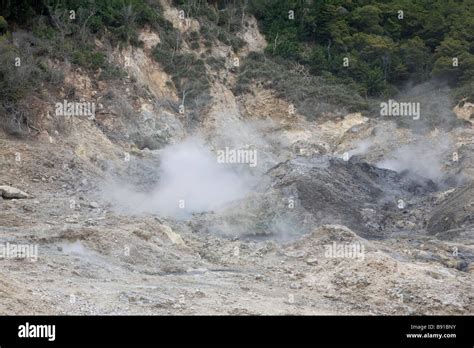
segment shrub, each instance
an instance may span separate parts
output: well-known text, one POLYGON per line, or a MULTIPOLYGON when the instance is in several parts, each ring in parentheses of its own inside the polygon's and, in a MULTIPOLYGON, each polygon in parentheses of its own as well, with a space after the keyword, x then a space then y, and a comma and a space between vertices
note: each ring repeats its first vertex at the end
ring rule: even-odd
POLYGON ((347 111, 359 111, 367 109, 367 102, 355 92, 353 84, 344 84, 339 80, 330 75, 325 77, 317 77, 309 74, 305 77, 291 66, 285 60, 268 57, 260 53, 250 53, 245 60, 241 68, 236 85, 234 88, 234 93, 239 94, 251 92, 253 84, 260 83, 265 87, 272 88, 277 92, 278 96, 292 102, 301 114, 305 115, 310 121, 319 116, 322 112, 331 111, 343 113, 347 111))
POLYGON ((3 33, 7 31, 8 25, 8 24, 4 17, 0 16, 0 33, 3 33))
POLYGON ((83 49, 79 49, 74 51, 72 55, 72 62, 92 70, 96 70, 105 66, 105 57, 102 53, 93 51, 89 49, 85 48, 83 49))
POLYGON ((464 100, 468 102, 474 103, 474 82, 469 82, 455 89, 452 94, 454 99, 454 100, 458 101, 459 100, 464 100))
POLYGON ((31 38, 26 35, 21 35, 17 38, 18 47, 14 46, 6 40, 0 40, 0 125, 6 132, 15 135, 21 135, 28 130, 28 124, 30 120, 29 106, 22 103, 22 98, 36 91, 43 81, 50 79, 50 75, 45 66, 41 61, 28 51, 29 45, 25 45, 26 41, 31 38), (20 65, 16 66, 17 58, 20 58, 20 65))
POLYGON ((208 56, 206 60, 206 64, 212 68, 212 69, 217 70, 217 71, 225 68, 225 59, 220 57, 215 57, 211 55, 209 56, 208 56))
POLYGON ((23 97, 39 85, 40 83, 45 77, 44 71, 39 68, 38 61, 32 56, 20 45, 20 50, 6 41, 2 41, 0 44, 0 80, 1 100, 16 101, 23 97), (20 66, 16 66, 17 59, 19 59, 20 66))

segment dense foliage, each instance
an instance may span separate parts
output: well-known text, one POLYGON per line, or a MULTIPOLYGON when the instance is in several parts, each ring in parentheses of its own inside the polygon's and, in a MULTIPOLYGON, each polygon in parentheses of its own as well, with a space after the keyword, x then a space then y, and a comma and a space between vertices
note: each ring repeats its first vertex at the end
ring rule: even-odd
POLYGON ((109 0, 105 1, 87 0, 0 0, 0 122, 2 127, 10 133, 21 134, 28 130, 31 112, 27 98, 39 93, 43 90, 42 86, 49 84, 53 89, 63 81, 62 71, 50 66, 53 61, 64 61, 77 65, 95 74, 98 79, 107 79, 121 77, 125 74, 109 59, 113 47, 119 44, 141 45, 138 39, 138 28, 146 24, 160 31, 171 26, 162 16, 162 12, 158 0, 109 0), (102 47, 96 45, 96 38, 102 39, 102 47))
POLYGON ((256 0, 250 2, 251 10, 258 19, 269 43, 268 50, 269 54, 295 60, 310 67, 313 73, 329 72, 341 78, 356 81, 360 87, 361 94, 374 95, 390 94, 395 87, 399 87, 408 81, 418 83, 431 78, 444 79, 454 86, 466 85, 474 79, 474 2, 470 0, 387 0, 381 1, 359 0, 256 0), (458 66, 453 66, 453 58, 458 58, 458 66), (348 66, 344 66, 344 58, 348 58, 348 66))
POLYGON ((47 61, 66 61, 85 68, 100 79, 122 77, 123 73, 110 60, 112 48, 118 45, 139 45, 138 28, 148 25, 157 31, 161 40, 152 53, 171 77, 184 105, 198 115, 202 107, 209 104, 211 82, 208 71, 223 69, 227 58, 239 55, 244 42, 239 34, 247 24, 246 15, 254 14, 268 43, 265 55, 251 54, 233 71, 237 76, 234 93, 248 93, 256 82, 268 86, 293 103, 310 119, 325 111, 324 104, 341 106, 349 110, 365 110, 374 98, 394 96, 407 85, 441 81, 451 86, 456 101, 467 98, 474 102, 474 0, 176 0, 171 3, 188 18, 198 19, 199 28, 182 34, 169 23, 176 19, 164 18, 160 0, 0 0, 0 114, 14 114, 13 126, 20 129, 28 111, 22 112, 19 101, 45 83, 57 84, 62 79, 60 72, 48 67, 47 61), (212 48, 223 43, 233 48, 227 57, 215 57, 212 48), (13 61, 21 57, 22 65, 12 70, 13 61), (97 38, 101 40, 102 46, 97 46, 97 38), (22 81, 21 86, 12 81, 22 81))

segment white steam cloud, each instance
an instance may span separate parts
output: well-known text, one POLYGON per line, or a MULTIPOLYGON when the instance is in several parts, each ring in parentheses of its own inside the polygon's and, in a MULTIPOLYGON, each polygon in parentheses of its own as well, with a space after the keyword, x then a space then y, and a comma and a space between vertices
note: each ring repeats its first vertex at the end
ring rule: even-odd
POLYGON ((407 170, 419 176, 433 180, 435 182, 440 182, 445 174, 444 163, 447 153, 452 150, 451 143, 446 136, 441 135, 433 140, 422 140, 402 146, 390 154, 389 158, 381 161, 377 165, 378 167, 393 170, 399 172, 407 170))
POLYGON ((367 153, 371 148, 374 144, 372 139, 368 138, 364 139, 357 142, 354 148, 349 151, 348 152, 349 158, 356 155, 363 155, 367 153))
POLYGON ((193 213, 212 211, 218 211, 231 202, 243 198, 248 193, 252 186, 252 180, 250 176, 237 171, 231 165, 217 163, 216 154, 210 151, 204 143, 197 138, 189 138, 181 143, 169 146, 162 151, 160 168, 156 168, 160 174, 159 184, 155 187, 150 187, 150 193, 141 193, 132 187, 125 187, 121 184, 115 183, 106 187, 104 192, 117 210, 129 213, 152 213, 179 218, 189 217, 193 213))

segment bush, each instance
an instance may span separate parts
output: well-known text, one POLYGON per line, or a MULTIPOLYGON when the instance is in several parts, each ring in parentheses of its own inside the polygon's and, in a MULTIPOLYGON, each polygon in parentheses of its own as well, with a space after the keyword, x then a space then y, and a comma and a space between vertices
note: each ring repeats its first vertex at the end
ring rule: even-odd
POLYGON ((310 74, 305 75, 299 70, 289 65, 285 60, 272 58, 268 57, 263 54, 253 52, 249 54, 241 67, 237 82, 234 88, 234 93, 239 94, 251 92, 252 86, 256 83, 260 83, 265 87, 274 89, 278 94, 278 96, 293 103, 300 113, 306 116, 309 120, 313 120, 319 116, 322 112, 331 111, 343 113, 347 111, 352 112, 366 110, 368 106, 367 102, 357 94, 354 88, 354 84, 347 83, 345 84, 340 80, 330 75, 326 77, 317 77, 310 74))
POLYGON ((206 68, 204 62, 193 53, 179 53, 180 34, 176 31, 172 31, 162 36, 162 41, 155 48, 153 52, 154 58, 162 65, 164 69, 172 78, 173 82, 181 96, 186 95, 185 102, 185 106, 192 106, 192 100, 200 96, 209 94, 210 84, 208 80, 206 68))
POLYGON ((27 51, 20 45, 20 50, 6 41, 0 41, 0 80, 1 100, 16 101, 20 99, 37 87, 46 76, 45 72, 39 68, 38 62, 34 56, 29 55, 27 51), (15 65, 19 58, 20 67, 15 65))
POLYGON ((368 94, 372 96, 384 95, 409 83, 421 83, 429 80, 432 76, 448 80, 453 87, 474 81, 474 49, 472 35, 474 24, 472 16, 466 15, 474 10, 472 1, 415 1, 395 0, 373 1, 311 1, 279 0, 259 0, 248 2, 249 7, 247 12, 253 14, 259 22, 259 27, 268 40, 267 53, 310 65, 314 74, 331 73, 340 78, 350 77, 368 94), (350 57, 350 69, 342 68, 341 57, 350 57), (284 16, 291 9, 295 14, 295 20, 289 20, 284 16), (452 62, 453 57, 458 57, 461 64, 457 67, 453 67, 452 62), (402 8, 406 17, 402 20, 398 20, 397 13, 402 8))
MULTIPOLYGON (((184 10, 187 15, 194 18, 198 18, 201 26, 201 34, 204 40, 205 47, 211 47, 213 42, 218 40, 225 44, 231 46, 235 53, 244 46, 246 43, 235 34, 242 29, 242 16, 244 12, 243 6, 243 2, 239 1, 218 3, 211 4, 205 1, 174 0, 174 5, 179 9, 184 10), (218 5, 225 5, 218 8, 218 5)), ((197 39, 191 36, 196 34, 191 33, 189 39, 191 43, 197 39)))
POLYGON ((6 132, 15 135, 23 135, 28 129, 28 124, 30 120, 29 106, 23 104, 22 99, 26 96, 36 92, 44 81, 50 79, 52 75, 48 72, 45 65, 28 50, 27 41, 32 38, 27 35, 20 35, 17 37, 18 47, 14 46, 6 40, 0 40, 0 125, 6 132), (20 65, 16 66, 17 58, 20 58, 20 65))
POLYGON ((89 49, 85 48, 86 49, 79 49, 73 52, 72 57, 72 62, 79 65, 87 68, 92 70, 96 70, 100 68, 104 67, 105 61, 105 57, 102 53, 93 51, 89 49))
POLYGON ((217 71, 218 71, 225 68, 225 59, 220 57, 215 57, 211 55, 209 55, 206 60, 206 64, 213 69, 217 71))
POLYGON ((0 16, 0 33, 5 33, 7 31, 8 25, 8 24, 4 17, 0 16))
POLYGON ((100 78, 100 79, 107 80, 111 80, 124 78, 127 75, 125 71, 118 67, 109 63, 107 61, 101 71, 100 78))
POLYGON ((455 89, 452 93, 454 100, 458 101, 463 100, 469 102, 474 103, 474 82, 469 82, 455 89))

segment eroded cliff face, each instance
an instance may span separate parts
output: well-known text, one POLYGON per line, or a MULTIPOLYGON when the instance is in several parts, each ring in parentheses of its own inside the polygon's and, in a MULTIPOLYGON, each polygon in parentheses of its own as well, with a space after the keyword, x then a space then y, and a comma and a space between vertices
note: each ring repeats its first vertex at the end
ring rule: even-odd
MULTIPOLYGON (((474 268, 472 183, 474 179, 474 130, 468 123, 455 129, 421 134, 398 126, 390 118, 370 118, 362 114, 330 115, 310 122, 272 88, 256 84, 251 92, 236 96, 232 91, 236 81, 235 58, 242 59, 252 51, 261 52, 266 44, 253 18, 247 18, 247 26, 238 34, 246 43, 237 54, 221 43, 210 48, 213 56, 225 61, 219 68, 206 65, 212 99, 199 106, 199 111, 181 110, 182 98, 168 73, 152 57, 153 48, 161 39, 159 33, 146 29, 139 34, 144 47, 113 48, 109 59, 126 71, 127 77, 109 82, 97 81, 94 76, 68 66, 62 66, 78 100, 92 100, 98 105, 94 118, 75 117, 59 118, 54 114, 54 103, 69 98, 66 86, 45 93, 45 98, 32 103, 39 117, 38 132, 26 140, 0 137, 1 184, 17 187, 30 195, 28 199, 0 199, 0 226, 2 243, 38 245, 37 261, 2 258, 0 272, 1 314, 405 314, 467 314, 473 312, 472 278, 474 268), (355 248, 353 253, 337 253, 343 246, 355 248)), ((199 22, 174 20, 172 25, 183 34, 199 28, 199 22)), ((177 9, 165 2, 164 7, 170 18, 177 18, 177 9)), ((467 120, 468 104, 455 109, 458 116, 467 120)), ((182 52, 192 50, 184 44, 182 52)))

